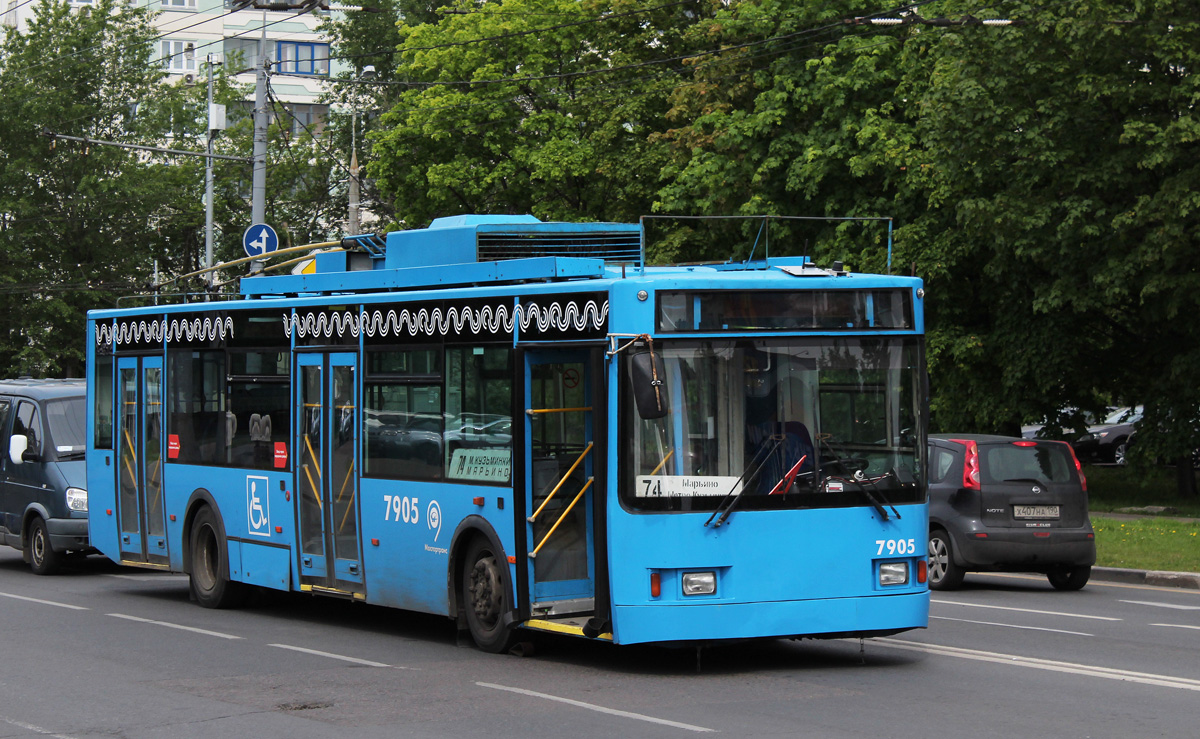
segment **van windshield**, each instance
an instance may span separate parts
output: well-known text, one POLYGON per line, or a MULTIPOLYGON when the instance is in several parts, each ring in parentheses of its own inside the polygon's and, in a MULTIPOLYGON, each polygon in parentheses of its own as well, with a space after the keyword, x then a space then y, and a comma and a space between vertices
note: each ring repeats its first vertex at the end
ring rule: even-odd
POLYGON ((81 397, 50 400, 46 402, 45 409, 50 441, 60 457, 84 452, 86 448, 85 419, 85 399, 81 397))

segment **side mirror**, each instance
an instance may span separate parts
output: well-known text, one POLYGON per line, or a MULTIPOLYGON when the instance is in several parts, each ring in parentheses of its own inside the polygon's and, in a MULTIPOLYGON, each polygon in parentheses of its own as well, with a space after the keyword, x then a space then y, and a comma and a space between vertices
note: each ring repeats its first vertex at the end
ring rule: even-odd
POLYGON ((660 354, 650 350, 635 353, 631 355, 631 381, 637 412, 642 419, 651 420, 667 416, 667 389, 665 383, 665 365, 660 354))
POLYGON ((28 438, 23 434, 15 434, 10 438, 9 457, 13 464, 20 465, 26 461, 25 457, 28 450, 28 438))

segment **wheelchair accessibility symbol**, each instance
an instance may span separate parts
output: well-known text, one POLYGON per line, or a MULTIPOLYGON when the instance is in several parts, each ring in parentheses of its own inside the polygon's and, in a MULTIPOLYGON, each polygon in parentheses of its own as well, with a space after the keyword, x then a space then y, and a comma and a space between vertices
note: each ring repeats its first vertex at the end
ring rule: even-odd
POLYGON ((269 517, 268 478, 260 476, 247 476, 246 482, 247 488, 248 534, 267 537, 271 534, 269 517))

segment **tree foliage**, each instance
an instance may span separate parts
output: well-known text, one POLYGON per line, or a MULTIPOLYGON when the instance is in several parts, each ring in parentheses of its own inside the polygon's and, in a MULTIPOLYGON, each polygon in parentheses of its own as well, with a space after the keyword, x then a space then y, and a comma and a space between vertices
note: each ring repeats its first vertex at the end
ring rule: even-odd
POLYGON ((151 31, 144 12, 117 0, 98 0, 93 6, 75 9, 62 0, 38 5, 26 34, 7 30, 0 53, 0 189, 0 248, 6 267, 0 275, 0 312, 6 317, 0 335, 0 373, 65 374, 78 376, 83 370, 83 313, 89 308, 112 304, 114 296, 147 281, 156 260, 166 258, 166 243, 147 237, 148 224, 168 206, 160 169, 129 151, 92 145, 58 144, 42 135, 44 131, 89 138, 146 141, 150 135, 129 105, 153 97, 162 73, 149 63, 151 31))
POLYGON ((410 226, 422 225, 439 214, 469 212, 527 212, 546 219, 626 220, 647 211, 660 185, 665 152, 651 137, 664 129, 665 96, 680 72, 656 61, 682 45, 682 30, 695 19, 680 3, 651 10, 628 0, 510 0, 501 4, 460 3, 434 23, 400 22, 401 41, 397 75, 400 92, 373 139, 373 158, 368 170, 384 192, 393 195, 397 218, 410 226))

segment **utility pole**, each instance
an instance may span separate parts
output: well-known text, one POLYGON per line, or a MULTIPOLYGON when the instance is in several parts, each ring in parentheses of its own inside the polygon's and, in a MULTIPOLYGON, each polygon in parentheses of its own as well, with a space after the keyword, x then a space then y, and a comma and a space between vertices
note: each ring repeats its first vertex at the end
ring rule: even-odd
POLYGON ((253 144, 252 208, 251 224, 265 223, 266 162, 268 117, 267 112, 267 74, 269 66, 269 57, 267 52, 266 21, 264 10, 263 30, 259 45, 259 62, 256 75, 255 94, 255 120, 253 144))
POLYGON ((208 85, 207 93, 208 113, 206 157, 205 199, 206 207, 205 252, 205 268, 212 268, 214 254, 213 239, 214 205, 213 143, 216 132, 225 129, 225 112, 224 105, 213 105, 213 66, 218 63, 215 59, 216 55, 209 53, 206 58, 207 65, 208 85))
MULTIPOLYGON (((351 94, 352 118, 352 150, 349 170, 350 174, 349 188, 349 209, 347 229, 348 234, 355 235, 360 234, 360 185, 356 143, 358 96, 357 88, 351 94)), ((375 76, 375 67, 371 65, 366 65, 360 74, 360 79, 366 80, 375 76)))

